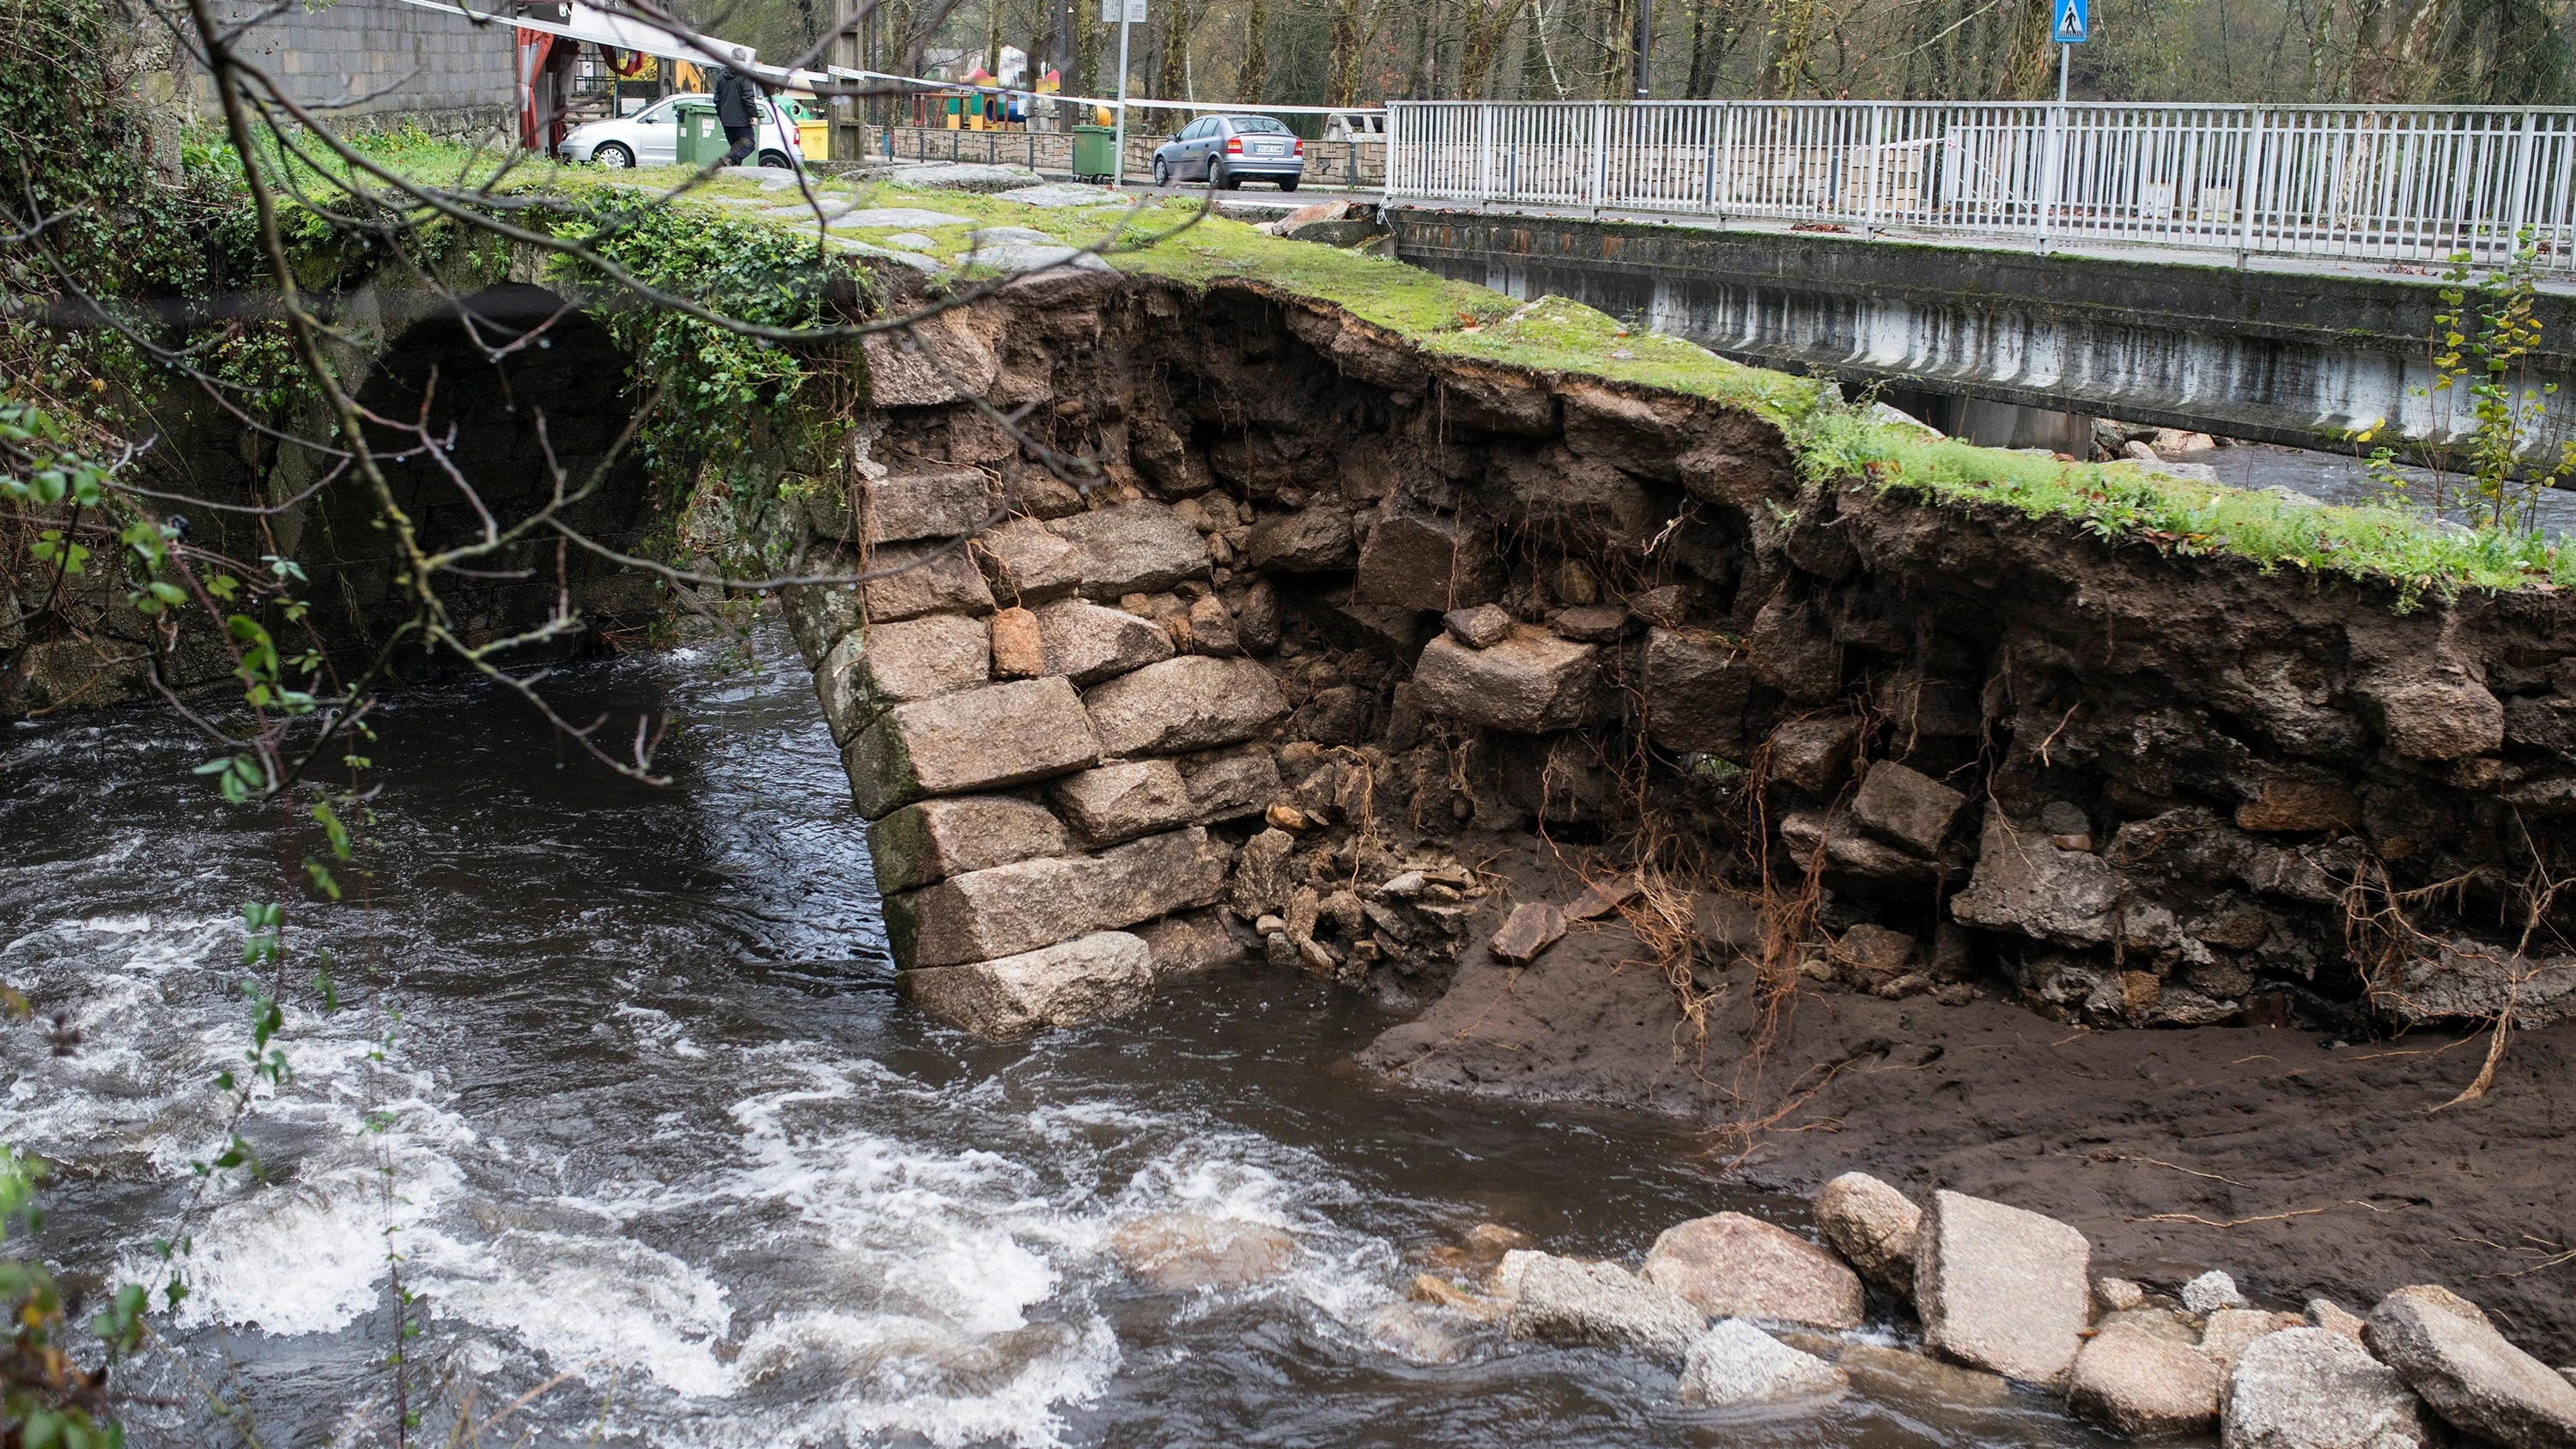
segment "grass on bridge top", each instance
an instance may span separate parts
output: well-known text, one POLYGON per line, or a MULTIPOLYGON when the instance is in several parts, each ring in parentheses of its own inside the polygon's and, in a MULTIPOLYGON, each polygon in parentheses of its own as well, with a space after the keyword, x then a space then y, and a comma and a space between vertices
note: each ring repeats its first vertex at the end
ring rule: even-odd
MULTIPOLYGON (((1050 209, 979 193, 817 180, 817 195, 869 207, 909 207, 962 217, 962 225, 830 231, 832 237, 873 243, 906 229, 929 236, 942 262, 969 250, 974 228, 1013 225, 1085 247, 1125 222, 1106 258, 1117 270, 1199 284, 1233 277, 1334 304, 1429 351, 1550 374, 1579 374, 1711 398, 1754 410, 1782 427, 1810 478, 1851 478, 1940 505, 1999 504, 2033 517, 2070 520, 2108 540, 2144 543, 2170 553, 2238 555, 2262 566, 2394 583, 2403 608, 2425 595, 2576 584, 2576 552, 2514 529, 2461 530, 2405 509, 2309 504, 2270 493, 2177 479, 2128 464, 2079 464, 1934 438, 1844 405, 1830 384, 1735 364, 1682 339, 1651 333, 1562 298, 1528 304, 1391 260, 1278 237, 1174 197, 1151 201, 1130 216, 1125 204, 1050 209)), ((778 209, 803 204, 796 190, 762 192, 753 178, 723 176, 704 183, 685 202, 748 224, 797 225, 778 209)), ((675 185, 686 176, 676 168, 620 173, 542 164, 520 167, 504 189, 579 192, 602 186, 675 185)), ((452 184, 479 164, 459 147, 415 141, 378 153, 410 173, 452 184)))

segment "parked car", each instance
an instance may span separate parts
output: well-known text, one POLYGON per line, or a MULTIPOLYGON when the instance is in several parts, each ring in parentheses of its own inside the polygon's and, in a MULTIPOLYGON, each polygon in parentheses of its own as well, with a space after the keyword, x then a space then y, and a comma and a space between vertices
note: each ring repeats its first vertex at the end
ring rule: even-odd
MULTIPOLYGON (((592 122, 574 128, 557 148, 558 159, 573 163, 595 162, 615 168, 676 163, 679 107, 681 101, 712 104, 711 96, 700 93, 669 96, 632 116, 592 122)), ((746 161, 782 167, 796 166, 803 154, 796 127, 773 98, 764 98, 765 117, 757 129, 756 150, 746 161)))
POLYGON ((1197 119, 1153 153, 1152 174, 1155 186, 1166 186, 1176 180, 1203 179, 1215 189, 1234 189, 1247 180, 1275 182, 1283 192, 1296 190, 1303 175, 1304 142, 1279 121, 1265 116, 1219 115, 1197 119))

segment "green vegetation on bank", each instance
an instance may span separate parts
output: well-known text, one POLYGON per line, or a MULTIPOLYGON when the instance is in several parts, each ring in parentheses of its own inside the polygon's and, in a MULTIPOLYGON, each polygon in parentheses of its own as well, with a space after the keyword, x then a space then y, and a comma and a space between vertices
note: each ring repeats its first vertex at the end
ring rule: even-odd
MULTIPOLYGON (((1360 253, 1279 238, 1240 222, 1210 216, 1154 245, 1109 256, 1119 269, 1197 284, 1237 277, 1334 303, 1361 319, 1404 335, 1426 351, 1555 374, 1579 374, 1710 398, 1750 409, 1782 426, 1809 477, 1822 481, 1849 477, 1941 505, 1997 504, 2036 518, 2067 519, 2108 540, 2135 540, 2178 555, 2233 554, 2269 570, 2285 567, 2394 584, 2405 608, 2423 595, 2576 582, 2576 553, 2510 526, 2467 530, 2403 508, 2329 505, 2173 477, 2130 464, 2073 463, 1931 437, 1923 430, 1876 421, 1826 383, 1736 364, 1682 339, 1638 330, 1594 309, 1556 298, 1524 306, 1494 292, 1360 253)), ((929 208, 971 218, 975 224, 1027 227, 1085 245, 1123 214, 1121 208, 1047 209, 975 194, 903 191, 881 184, 864 188, 864 205, 929 208)), ((1126 234, 1156 236, 1191 220, 1197 204, 1169 199, 1143 209, 1126 234)), ((943 257, 967 250, 967 226, 932 234, 943 257)))

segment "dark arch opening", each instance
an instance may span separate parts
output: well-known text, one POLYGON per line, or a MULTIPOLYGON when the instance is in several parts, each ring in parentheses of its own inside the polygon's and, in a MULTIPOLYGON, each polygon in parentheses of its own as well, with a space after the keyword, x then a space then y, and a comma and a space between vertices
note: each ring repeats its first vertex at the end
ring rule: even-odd
MULTIPOLYGON (((577 492, 605 463, 607 472, 589 497, 563 514, 584 536, 629 553, 644 541, 657 514, 635 451, 609 457, 636 404, 628 359, 603 326, 583 312, 557 316, 564 299, 540 287, 507 283, 463 298, 460 309, 420 320, 394 338, 358 398, 383 418, 422 417, 482 503, 482 511, 438 461, 418 454, 384 468, 390 490, 431 551, 466 544, 482 536, 485 511, 504 529, 546 506, 560 468, 567 492, 577 492)), ((564 592, 590 625, 584 635, 513 653, 515 663, 578 652, 648 623, 663 596, 657 580, 580 550, 547 529, 471 565, 481 577, 444 576, 440 587, 457 633, 473 645, 541 625, 564 592)), ((301 541, 318 623, 335 641, 373 651, 414 611, 391 542, 375 525, 378 507, 369 489, 336 486, 301 541)), ((413 441, 389 429, 375 429, 374 445, 395 452, 413 441)))

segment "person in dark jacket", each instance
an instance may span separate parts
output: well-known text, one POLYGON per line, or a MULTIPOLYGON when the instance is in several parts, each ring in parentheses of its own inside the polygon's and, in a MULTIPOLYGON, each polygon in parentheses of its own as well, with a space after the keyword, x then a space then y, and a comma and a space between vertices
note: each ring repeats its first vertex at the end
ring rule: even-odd
POLYGON ((760 91, 749 77, 733 69, 718 70, 714 78, 713 95, 720 124, 729 143, 729 149, 723 164, 729 166, 738 165, 756 149, 760 91))

